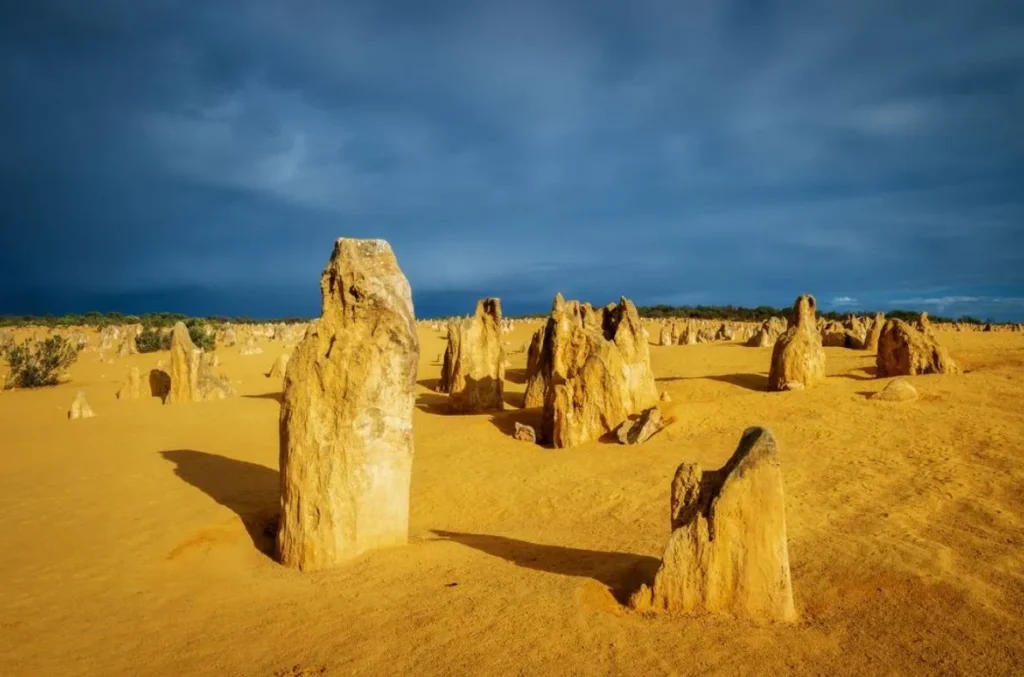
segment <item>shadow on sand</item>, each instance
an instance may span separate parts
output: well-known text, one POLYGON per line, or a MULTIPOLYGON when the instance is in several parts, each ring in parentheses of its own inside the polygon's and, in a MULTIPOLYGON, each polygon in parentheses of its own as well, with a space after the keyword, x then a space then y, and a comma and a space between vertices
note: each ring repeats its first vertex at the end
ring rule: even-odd
POLYGON ((240 517, 255 547, 269 557, 273 557, 280 493, 279 472, 257 464, 190 449, 177 449, 159 452, 165 459, 175 464, 174 473, 187 483, 202 491, 218 503, 230 509, 240 517))
POLYGON ((279 403, 283 403, 283 392, 271 392, 255 395, 243 395, 242 398, 259 399, 267 399, 276 401, 279 403))
POLYGON ((591 578, 605 585, 620 603, 626 604, 630 596, 639 586, 652 580, 660 563, 655 557, 626 553, 588 550, 558 546, 537 544, 499 536, 433 530, 440 539, 453 541, 526 568, 571 577, 591 578))
POLYGON ((712 380, 732 384, 752 391, 763 392, 767 391, 768 379, 768 374, 750 374, 739 373, 735 374, 712 375, 697 377, 668 377, 656 378, 655 380, 659 382, 690 380, 712 380))
POLYGON ((511 383, 523 385, 527 382, 526 369, 510 369, 505 370, 505 379, 511 383))
POLYGON ((432 392, 437 392, 437 388, 440 383, 440 378, 433 378, 429 379, 424 379, 417 381, 417 385, 421 386, 432 392))
MULTIPOLYGON (((502 433, 511 437, 515 434, 515 424, 518 423, 525 425, 532 426, 536 432, 540 432, 543 415, 542 408, 538 408, 509 410, 501 412, 495 412, 489 421, 502 433)), ((519 396, 520 400, 523 396, 519 396)))
POLYGON ((846 379, 866 381, 875 380, 877 373, 877 367, 873 366, 868 367, 858 368, 847 373, 834 375, 837 377, 846 379))

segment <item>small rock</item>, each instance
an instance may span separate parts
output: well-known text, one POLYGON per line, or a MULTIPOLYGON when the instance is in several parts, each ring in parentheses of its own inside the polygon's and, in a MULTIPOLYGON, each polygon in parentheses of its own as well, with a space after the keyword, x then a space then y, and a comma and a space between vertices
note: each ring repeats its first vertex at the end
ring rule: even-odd
POLYGON ((659 400, 664 403, 668 403, 672 401, 671 397, 667 391, 663 391, 660 395, 659 400))
POLYGON ((892 402, 902 402, 911 401, 917 399, 918 395, 917 391, 910 383, 903 379, 894 379, 882 390, 872 395, 869 399, 892 402))
POLYGON ((652 407, 643 411, 639 417, 633 421, 626 420, 619 428, 617 432, 618 439, 621 444, 639 444, 645 442, 663 427, 663 420, 659 407, 652 407))
POLYGON ((516 440, 528 442, 536 444, 537 442, 536 431, 532 426, 526 425, 516 422, 515 425, 515 430, 514 437, 516 440))

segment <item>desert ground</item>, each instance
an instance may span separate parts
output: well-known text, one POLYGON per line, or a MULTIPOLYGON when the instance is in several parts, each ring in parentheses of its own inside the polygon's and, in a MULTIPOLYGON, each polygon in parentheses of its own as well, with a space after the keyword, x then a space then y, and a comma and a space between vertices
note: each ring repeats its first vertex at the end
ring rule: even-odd
MULTIPOLYGON (((281 380, 264 376, 285 346, 261 340, 262 354, 241 356, 239 346, 216 350, 239 396, 221 401, 164 406, 155 398, 119 402, 114 395, 132 364, 146 372, 167 353, 136 354, 106 363, 87 351, 70 370, 70 382, 49 388, 0 392, 0 496, 6 536, 0 554, 0 661, 5 675, 766 675, 1022 674, 1024 666, 1024 339, 1021 333, 940 333, 939 339, 966 368, 964 375, 906 377, 921 393, 917 402, 889 403, 868 400, 891 379, 874 379, 874 353, 826 347, 828 381, 811 389, 784 393, 764 393, 772 349, 725 343, 649 348, 657 386, 672 398, 662 407, 671 424, 642 446, 595 442, 571 449, 549 449, 512 439, 514 422, 536 422, 538 411, 520 409, 526 353, 510 352, 505 412, 451 416, 435 386, 446 337, 421 324, 409 545, 364 554, 346 566, 308 574, 275 563, 271 530, 278 510, 278 420, 281 380), (800 620, 793 624, 747 622, 724 616, 645 616, 622 603, 654 571, 669 535, 669 484, 682 460, 718 468, 733 452, 745 426, 765 425, 773 431, 781 449, 793 590, 800 620), (69 422, 67 409, 78 390, 84 390, 96 417, 69 422)), ((511 349, 527 344, 537 324, 520 324, 506 339, 511 349)))

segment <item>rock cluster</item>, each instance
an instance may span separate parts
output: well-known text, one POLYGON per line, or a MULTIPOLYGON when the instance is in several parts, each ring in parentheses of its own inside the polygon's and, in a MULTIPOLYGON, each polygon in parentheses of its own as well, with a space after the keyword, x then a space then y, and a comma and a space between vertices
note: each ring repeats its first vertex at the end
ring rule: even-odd
POLYGON ((841 347, 845 346, 846 340, 846 331, 842 324, 834 321, 824 323, 820 331, 820 342, 825 347, 841 347))
POLYGON ((405 543, 408 537, 409 493, 413 451, 412 421, 419 349, 410 287, 387 241, 340 238, 321 277, 322 311, 292 355, 285 378, 280 424, 281 514, 276 550, 282 564, 306 570, 322 569, 349 559, 371 549, 405 543))
POLYGON ((808 387, 825 378, 825 355, 815 321, 816 303, 811 295, 802 295, 795 301, 791 326, 777 341, 773 350, 768 390, 773 391, 783 391, 808 387))
POLYGON ((752 347, 770 347, 774 346, 777 340, 787 329, 786 322, 782 318, 772 317, 763 322, 759 328, 755 330, 746 345, 752 347))
POLYGON ((927 324, 923 325, 925 333, 898 319, 890 319, 885 323, 879 339, 876 360, 876 375, 880 377, 925 374, 953 374, 960 373, 960 368, 939 343, 927 324))
POLYGON ((670 513, 671 533, 661 564, 652 584, 643 586, 631 597, 631 605, 638 610, 657 610, 723 613, 759 620, 793 621, 796 617, 791 584, 781 463, 774 438, 766 428, 754 427, 744 432, 738 447, 726 464, 719 471, 703 472, 697 464, 681 464, 677 470, 672 483, 670 513))
POLYGON ((535 401, 537 391, 543 390, 543 416, 541 439, 558 448, 575 446, 600 437, 614 430, 631 415, 637 414, 657 404, 658 395, 650 365, 649 351, 645 333, 634 305, 627 298, 598 310, 576 301, 565 301, 558 294, 540 340, 541 347, 527 385, 528 402, 535 401))

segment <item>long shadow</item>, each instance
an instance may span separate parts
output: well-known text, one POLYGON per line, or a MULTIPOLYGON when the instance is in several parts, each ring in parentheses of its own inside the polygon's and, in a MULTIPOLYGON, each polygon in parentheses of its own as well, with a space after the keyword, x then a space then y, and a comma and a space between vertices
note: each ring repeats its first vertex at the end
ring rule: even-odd
POLYGON ((871 381, 875 380, 875 376, 866 376, 858 375, 851 373, 846 373, 842 374, 838 374, 834 375, 834 378, 839 378, 858 381, 871 381))
POLYGON ((740 374, 711 375, 698 377, 663 377, 654 379, 658 382, 665 382, 687 380, 699 380, 704 379, 723 382, 742 387, 746 389, 761 392, 766 392, 768 383, 768 376, 765 374, 740 374))
POLYGON ((160 369, 151 369, 148 378, 151 392, 151 396, 160 398, 162 402, 166 402, 171 386, 170 377, 168 373, 160 369))
POLYGON ((505 374, 505 379, 511 383, 518 384, 525 384, 527 380, 526 375, 526 369, 506 369, 505 374))
POLYGON ((630 596, 639 586, 652 580, 660 563, 657 558, 629 553, 599 551, 538 544, 500 536, 432 530, 439 538, 456 542, 529 569, 572 577, 591 578, 605 585, 620 603, 626 604, 630 596))
POLYGON ((505 391, 503 394, 503 400, 504 404, 518 409, 523 407, 525 402, 525 393, 511 392, 505 391))
POLYGON ((178 449, 159 452, 165 459, 175 464, 175 474, 187 483, 199 489, 220 504, 230 509, 240 517, 255 547, 269 557, 273 557, 276 524, 279 507, 280 488, 278 471, 257 464, 190 449, 178 449))
POLYGON ((440 378, 433 378, 431 379, 423 379, 417 382, 418 385, 422 386, 431 392, 435 392, 440 382, 440 378))
POLYGON ((729 374, 725 375, 717 375, 705 377, 709 379, 727 383, 745 388, 749 390, 763 392, 767 391, 768 383, 768 375, 764 374, 729 374))
POLYGON ((279 403, 283 402, 283 392, 271 392, 255 395, 243 395, 242 398, 261 399, 268 399, 277 401, 279 403))
POLYGON ((416 407, 422 411, 433 414, 446 416, 454 414, 449 405, 449 399, 447 395, 430 392, 421 394, 416 398, 416 407))

